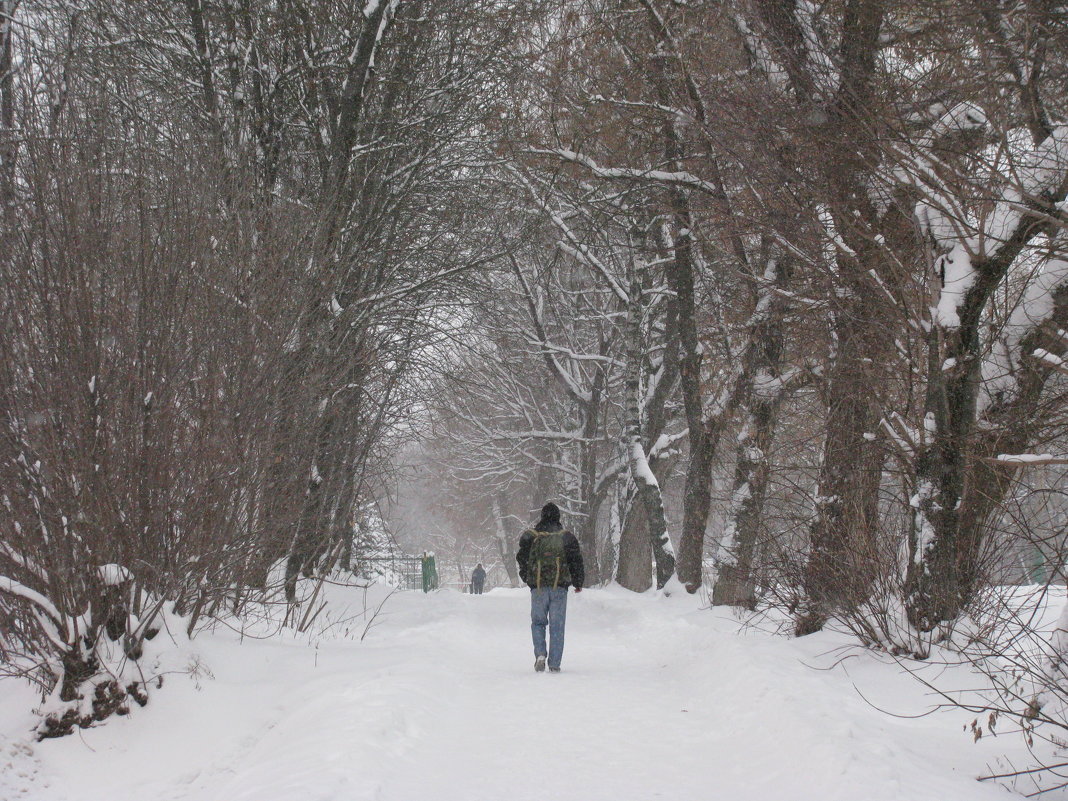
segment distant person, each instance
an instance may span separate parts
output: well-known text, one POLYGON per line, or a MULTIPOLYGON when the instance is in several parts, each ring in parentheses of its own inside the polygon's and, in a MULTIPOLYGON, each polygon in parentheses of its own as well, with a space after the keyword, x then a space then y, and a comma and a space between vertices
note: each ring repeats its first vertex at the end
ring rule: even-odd
POLYGON ((470 586, 472 594, 482 594, 483 592, 486 576, 486 571, 480 561, 472 572, 470 586))
POLYGON ((562 527, 560 509, 550 501, 541 509, 541 518, 535 526, 521 534, 516 558, 521 578, 531 589, 531 625, 535 659, 534 671, 543 672, 548 662, 549 672, 560 672, 563 651, 568 587, 574 585, 576 593, 581 591, 584 581, 584 567, 579 543, 573 534, 562 527), (546 647, 546 626, 549 630, 549 648, 546 647))

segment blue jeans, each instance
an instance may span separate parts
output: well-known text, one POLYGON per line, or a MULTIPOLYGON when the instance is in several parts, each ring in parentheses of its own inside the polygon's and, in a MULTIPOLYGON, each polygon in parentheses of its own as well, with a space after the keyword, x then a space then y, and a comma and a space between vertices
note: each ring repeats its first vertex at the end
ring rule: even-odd
POLYGON ((550 668, 559 668, 563 653, 568 587, 531 589, 531 627, 535 656, 548 656, 548 664, 550 668), (549 649, 546 648, 546 625, 549 630, 549 649))

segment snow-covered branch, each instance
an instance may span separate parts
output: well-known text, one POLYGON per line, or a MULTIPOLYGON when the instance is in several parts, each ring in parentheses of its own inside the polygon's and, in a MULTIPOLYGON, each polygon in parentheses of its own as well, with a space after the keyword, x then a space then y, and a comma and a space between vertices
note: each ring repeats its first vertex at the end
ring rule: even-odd
POLYGON ((554 156, 564 161, 580 165, 586 168, 597 177, 608 180, 622 180, 661 183, 696 190, 718 198, 722 198, 722 190, 713 183, 702 179, 687 171, 671 171, 652 168, 610 167, 601 166, 593 158, 565 149, 533 149, 528 152, 535 155, 554 156))
POLYGON ((56 627, 63 627, 64 617, 50 600, 39 592, 25 585, 10 578, 0 575, 0 592, 10 597, 17 598, 30 604, 46 614, 56 627))

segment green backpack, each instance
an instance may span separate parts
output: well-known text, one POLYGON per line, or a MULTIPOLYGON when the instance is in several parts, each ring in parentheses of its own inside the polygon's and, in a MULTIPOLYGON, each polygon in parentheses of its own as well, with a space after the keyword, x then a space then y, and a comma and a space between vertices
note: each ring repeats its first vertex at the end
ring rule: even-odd
POLYGON ((532 530, 534 536, 528 559, 528 578, 535 588, 548 587, 556 587, 569 584, 571 580, 564 548, 564 531, 544 532, 532 530))

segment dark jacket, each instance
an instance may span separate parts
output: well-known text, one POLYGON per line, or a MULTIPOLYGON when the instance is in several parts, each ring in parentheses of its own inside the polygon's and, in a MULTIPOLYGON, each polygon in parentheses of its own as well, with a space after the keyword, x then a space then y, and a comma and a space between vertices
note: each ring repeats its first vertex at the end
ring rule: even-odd
MULTIPOLYGON (((584 566, 580 547, 577 539, 570 531, 564 531, 563 540, 565 556, 572 581, 559 585, 564 587, 573 586, 581 589, 584 585, 584 566)), ((516 558, 518 562, 520 577, 529 586, 534 588, 534 577, 530 575, 528 564, 530 551, 535 535, 531 530, 526 530, 520 538, 516 558)), ((536 530, 550 532, 563 530, 561 525, 539 523, 536 530)))

